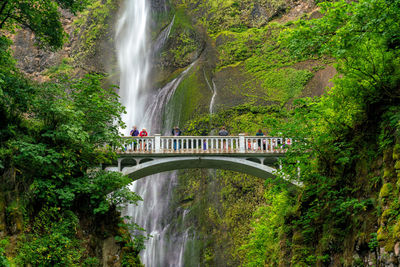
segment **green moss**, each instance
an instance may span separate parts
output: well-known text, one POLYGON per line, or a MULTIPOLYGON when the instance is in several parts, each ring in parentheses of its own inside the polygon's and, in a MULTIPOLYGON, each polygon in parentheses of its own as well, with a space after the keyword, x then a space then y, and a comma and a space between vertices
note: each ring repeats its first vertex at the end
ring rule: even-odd
POLYGON ((393 154, 392 156, 394 160, 400 160, 400 144, 396 144, 393 148, 393 154))
POLYGON ((187 66, 194 61, 194 59, 198 56, 203 45, 203 40, 193 26, 191 19, 186 13, 187 10, 181 8, 177 8, 175 12, 175 17, 173 25, 166 45, 161 53, 161 57, 160 61, 166 63, 161 65, 164 70, 169 68, 176 69, 183 68, 187 66))
MULTIPOLYGON (((313 73, 308 70, 299 70, 289 67, 296 63, 278 43, 279 34, 285 28, 281 25, 280 24, 269 25, 261 29, 251 28, 239 33, 226 31, 220 33, 217 39, 217 43, 222 43, 217 48, 219 52, 219 62, 217 66, 217 70, 221 70, 227 67, 243 63, 245 71, 251 75, 243 86, 250 89, 245 90, 251 94, 255 84, 257 84, 261 87, 261 92, 257 93, 267 102, 276 102, 284 104, 290 100, 298 96, 303 90, 308 81, 313 77, 313 73)), ((314 68, 314 73, 319 68, 314 68)))
POLYGON ((384 183, 382 187, 379 194, 379 197, 383 199, 386 198, 390 197, 392 193, 393 188, 393 184, 389 183, 384 183))
POLYGON ((387 238, 387 234, 385 230, 381 227, 380 227, 377 232, 377 240, 380 242, 385 241, 387 238))
POLYGON ((175 34, 177 32, 175 31, 179 31, 182 29, 189 29, 193 30, 193 26, 190 18, 187 14, 183 8, 179 8, 175 10, 175 19, 174 24, 171 30, 171 34, 175 34))
POLYGON ((166 121, 165 123, 167 127, 171 127, 176 124, 182 124, 189 119, 194 117, 198 114, 207 112, 207 108, 209 103, 207 95, 211 97, 211 93, 207 86, 202 78, 202 69, 195 65, 183 79, 177 88, 173 96, 170 100, 167 105, 165 114, 167 118, 175 118, 171 121, 166 121))
POLYGON ((6 207, 6 220, 8 221, 9 225, 13 225, 14 230, 18 233, 23 231, 24 222, 23 219, 23 208, 20 204, 18 199, 17 199, 13 201, 6 207))
POLYGON ((84 58, 95 55, 97 47, 99 44, 99 40, 104 36, 110 31, 109 22, 111 18, 113 13, 117 11, 119 1, 115 0, 96 0, 83 12, 82 12, 74 22, 75 34, 78 35, 80 44, 79 51, 75 54, 75 58, 81 60, 84 58))
POLYGON ((294 233, 292 238, 292 242, 295 244, 302 244, 304 240, 304 238, 301 232, 298 231, 294 233))
POLYGON ((386 224, 388 223, 393 215, 394 211, 391 209, 389 208, 387 209, 382 213, 381 218, 381 223, 386 224))
POLYGON ((395 225, 394 224, 393 231, 393 236, 396 241, 400 241, 400 218, 397 219, 399 219, 395 225))
POLYGON ((395 175, 394 169, 389 167, 386 167, 384 170, 383 178, 387 181, 390 181, 395 175))
POLYGON ((393 239, 387 239, 385 243, 385 247, 384 245, 385 251, 387 253, 392 253, 394 251, 394 247, 395 243, 393 239))
POLYGON ((394 167, 396 170, 400 170, 400 160, 397 160, 394 166, 394 167))
POLYGON ((386 149, 383 153, 383 161, 386 163, 390 162, 392 159, 393 153, 392 149, 386 149))

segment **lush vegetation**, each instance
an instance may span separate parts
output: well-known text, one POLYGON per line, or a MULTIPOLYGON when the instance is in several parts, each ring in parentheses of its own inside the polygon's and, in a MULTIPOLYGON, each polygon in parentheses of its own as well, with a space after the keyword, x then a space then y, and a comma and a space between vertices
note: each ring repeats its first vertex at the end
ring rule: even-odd
MULTIPOLYGON (((295 177, 299 166, 301 170, 301 177, 304 187, 298 197, 299 203, 294 212, 285 216, 284 232, 278 227, 276 232, 286 244, 282 248, 291 253, 290 264, 306 266, 334 262, 346 265, 362 264, 362 260, 353 258, 354 243, 374 252, 381 245, 388 252, 393 251, 394 244, 399 241, 394 225, 400 220, 398 205, 393 189, 397 179, 394 169, 394 163, 398 156, 392 156, 392 148, 398 140, 399 114, 398 101, 400 80, 399 69, 399 49, 397 28, 400 22, 398 1, 365 0, 349 3, 342 1, 321 4, 322 19, 300 20, 282 35, 282 45, 288 48, 293 56, 302 59, 312 56, 327 56, 335 58, 339 74, 334 80, 335 85, 324 97, 313 99, 301 99, 295 102, 293 116, 276 130, 290 136, 295 136, 298 140, 286 160, 284 172, 295 177), (376 222, 379 215, 381 228, 376 232, 376 222), (383 157, 385 173, 381 176, 382 163, 378 163, 383 157), (377 190, 384 183, 379 195, 377 190), (385 203, 388 199, 390 204, 385 203)), ((273 243, 269 240, 271 236, 257 235, 258 228, 262 227, 262 223, 257 223, 250 245, 256 242, 263 244, 261 251, 268 250, 273 243)), ((270 262, 272 258, 283 262, 285 255, 278 255, 271 253, 268 257, 258 254, 262 262, 270 262)), ((251 262, 260 248, 253 245, 249 253, 251 262)), ((268 214, 264 213, 264 220, 272 220, 268 214)))
POLYGON ((118 1, 112 0, 103 1, 97 0, 99 1, 93 1, 79 16, 74 22, 74 35, 77 36, 79 44, 74 52, 74 57, 79 65, 83 60, 89 57, 93 57, 98 56, 98 47, 101 42, 104 41, 105 37, 111 37, 112 34, 110 25, 112 22, 112 16, 117 13, 118 1))
POLYGON ((59 9, 62 8, 68 9, 72 12, 75 13, 84 9, 87 1, 75 0, 61 0, 53 1, 47 0, 43 1, 39 0, 4 0, 0 5, 0 30, 13 30, 17 27, 27 27, 35 33, 38 44, 53 49, 61 48, 65 40, 66 36, 60 20, 61 16, 59 9))
MULTIPOLYGON (((179 178, 174 205, 191 209, 188 221, 197 228, 201 264, 259 266, 267 265, 320 266, 325 265, 362 266, 369 254, 378 266, 400 243, 400 205, 399 200, 400 178, 400 53, 400 0, 373 0, 324 2, 320 4, 321 18, 303 19, 286 24, 266 23, 282 12, 286 5, 284 1, 231 1, 209 0, 202 2, 174 0, 176 14, 168 49, 161 54, 160 67, 170 70, 159 81, 169 80, 198 56, 204 45, 197 28, 203 26, 217 55, 206 69, 196 66, 178 88, 168 109, 180 110, 184 133, 190 135, 211 135, 224 124, 232 135, 243 132, 253 134, 260 128, 269 135, 291 136, 297 138, 284 161, 284 173, 297 180, 300 168, 302 187, 297 188, 278 181, 261 181, 252 177, 226 171, 217 171, 214 175, 201 171, 185 171, 179 178), (245 104, 193 118, 204 106, 198 84, 209 90, 202 77, 217 75, 236 68, 247 78, 241 88, 248 97, 245 104), (324 68, 328 62, 334 62, 338 75, 333 79, 334 85, 321 98, 299 98, 315 72, 324 68), (267 6, 273 11, 267 16, 250 18, 253 11, 267 6), (304 68, 299 64, 309 61, 318 62, 304 68)), ((2 177, 0 201, 0 232, 19 237, 0 240, 0 265, 14 264, 40 266, 92 266, 100 263, 92 244, 111 236, 124 245, 122 265, 129 266, 139 265, 137 254, 143 247, 143 237, 138 236, 131 240, 129 234, 137 225, 123 225, 115 208, 122 202, 135 203, 140 198, 123 187, 130 181, 121 175, 102 171, 97 167, 114 159, 112 151, 98 148, 104 144, 119 145, 118 129, 122 124, 120 117, 122 110, 113 86, 107 86, 102 75, 89 74, 79 79, 71 75, 72 69, 67 60, 60 67, 49 70, 53 83, 36 84, 23 77, 16 67, 10 51, 10 40, 2 33, 0 41, 0 173, 2 177)), ((83 1, 23 1, 5 0, 0 5, 0 29, 10 31, 21 25, 34 31, 41 46, 53 49, 61 47, 65 38, 60 21, 59 7, 70 8, 74 13, 85 8, 83 1)), ((80 29, 83 48, 79 56, 93 55, 97 41, 107 27, 108 17, 115 9, 115 1, 96 1, 76 24, 80 29), (94 18, 98 19, 99 27, 86 27, 94 18)))
MULTIPOLYGON (((253 218, 250 224, 239 219, 232 219, 228 206, 245 196, 246 192, 231 198, 224 196, 218 201, 203 203, 214 215, 199 212, 204 223, 217 228, 217 237, 212 240, 230 251, 232 263, 253 266, 284 264, 298 266, 309 266, 329 264, 350 266, 367 264, 365 255, 371 255, 377 265, 382 264, 399 245, 400 213, 398 196, 399 184, 399 127, 400 63, 399 50, 400 46, 398 30, 400 21, 399 1, 366 0, 355 2, 336 1, 320 3, 321 17, 316 19, 301 19, 285 26, 274 24, 256 28, 245 25, 232 27, 236 14, 222 14, 218 11, 206 11, 205 6, 212 10, 212 4, 219 1, 206 1, 196 6, 190 1, 183 3, 198 17, 216 43, 219 55, 215 71, 241 66, 258 80, 264 83, 265 98, 272 101, 269 106, 257 106, 258 95, 254 94, 254 102, 188 121, 183 130, 188 134, 208 135, 224 124, 232 134, 243 132, 253 134, 260 127, 270 135, 295 136, 297 140, 285 160, 284 172, 295 178, 300 167, 303 186, 296 192, 285 186, 273 186, 267 183, 265 187, 265 204, 248 202, 260 208, 249 211, 253 218), (321 97, 296 99, 315 70, 298 70, 297 63, 311 60, 320 61, 312 68, 321 69, 328 62, 334 62, 338 75, 333 79, 334 87, 321 97), (220 229, 229 229, 228 225, 232 220, 250 234, 245 239, 234 234, 232 240, 223 240, 220 229), (212 218, 217 218, 220 223, 210 222, 212 218), (218 22, 212 25, 215 18, 218 22)), ((206 243, 203 259, 213 263, 219 252, 206 243)), ((248 183, 237 181, 234 174, 223 173, 231 179, 222 190, 248 183)), ((189 192, 187 198, 196 210, 202 207, 194 194, 189 192)), ((240 7, 232 1, 225 1, 222 9, 233 10, 240 7)), ((255 82, 250 80, 242 89, 251 95, 255 82)), ((182 180, 201 192, 201 187, 193 181, 182 180)))
MULTIPOLYGON (((95 266, 99 264, 102 256, 91 243, 95 244, 109 237, 118 236, 117 241, 125 246, 122 261, 131 266, 140 264, 136 258, 144 240, 140 237, 131 240, 127 226, 123 225, 116 209, 121 202, 135 203, 141 198, 124 187, 130 182, 128 178, 116 173, 101 171, 100 164, 109 163, 115 157, 110 148, 100 148, 107 144, 111 147, 119 145, 119 127, 124 127, 119 115, 125 111, 118 101, 114 86, 107 86, 102 75, 96 74, 88 74, 81 78, 68 77, 68 68, 65 62, 61 68, 50 71, 52 82, 37 84, 25 78, 17 68, 10 49, 11 41, 2 33, 0 40, 0 138, 1 211, 1 230, 5 236, 10 234, 18 238, 1 241, 0 259, 5 266, 10 262, 20 265, 45 266, 95 266)), ((55 49, 60 47, 64 39, 64 34, 59 20, 60 16, 57 2, 63 7, 76 11, 84 7, 74 1, 42 1, 34 5, 29 1, 6 1, 1 4, 0 17, 8 29, 21 25, 29 27, 36 35, 41 44, 55 49), (42 23, 47 20, 50 24, 42 23)))

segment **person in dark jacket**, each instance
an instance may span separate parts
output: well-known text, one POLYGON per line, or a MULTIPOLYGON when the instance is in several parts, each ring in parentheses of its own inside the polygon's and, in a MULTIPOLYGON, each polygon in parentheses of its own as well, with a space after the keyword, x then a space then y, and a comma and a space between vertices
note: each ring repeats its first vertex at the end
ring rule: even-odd
POLYGON ((139 131, 138 131, 136 126, 133 126, 131 131, 130 132, 130 136, 138 136, 139 135, 139 131))
MULTIPOLYGON (((218 136, 227 136, 229 135, 228 131, 227 131, 225 126, 222 126, 221 129, 218 134, 220 135, 218 136)), ((226 147, 226 140, 221 141, 223 142, 223 148, 225 151, 226 147)))
POLYGON ((228 131, 227 131, 225 126, 222 126, 220 131, 219 132, 219 136, 228 136, 229 135, 228 131))
MULTIPOLYGON (((259 129, 256 134, 256 136, 260 137, 263 136, 264 136, 264 134, 261 129, 259 129)), ((258 139, 258 148, 260 149, 262 148, 261 145, 261 139, 258 139)), ((263 150, 267 149, 266 148, 265 140, 264 138, 263 143, 263 150)))
MULTIPOLYGON (((133 126, 131 131, 130 132, 130 136, 135 137, 139 135, 139 131, 138 131, 136 126, 133 126)), ((137 140, 134 138, 132 143, 133 149, 134 150, 136 150, 137 146, 137 140)))
POLYGON ((181 136, 182 133, 180 129, 178 128, 180 127, 175 126, 172 130, 172 135, 175 136, 181 136))
MULTIPOLYGON (((175 126, 172 130, 172 135, 175 136, 181 136, 182 133, 178 126, 175 126)), ((177 148, 177 140, 174 140, 174 150, 176 150, 177 148)), ((179 143, 178 150, 179 148, 180 150, 181 146, 179 143)))

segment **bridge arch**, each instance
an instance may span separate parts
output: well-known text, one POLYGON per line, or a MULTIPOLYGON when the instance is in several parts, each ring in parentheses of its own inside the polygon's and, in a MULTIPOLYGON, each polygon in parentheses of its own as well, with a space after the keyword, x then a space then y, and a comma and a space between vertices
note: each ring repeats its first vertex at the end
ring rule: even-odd
POLYGON ((239 158, 215 156, 189 156, 185 157, 178 157, 156 158, 152 160, 141 163, 135 166, 125 167, 122 170, 122 174, 130 176, 133 180, 137 180, 146 176, 168 171, 183 169, 203 168, 212 169, 222 169, 240 172, 263 178, 271 178, 276 176, 276 169, 250 160, 239 158))

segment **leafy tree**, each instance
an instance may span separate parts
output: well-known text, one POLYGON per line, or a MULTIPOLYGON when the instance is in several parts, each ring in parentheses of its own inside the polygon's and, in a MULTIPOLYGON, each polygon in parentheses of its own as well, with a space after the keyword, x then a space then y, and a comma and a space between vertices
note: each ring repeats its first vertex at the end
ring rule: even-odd
POLYGON ((61 23, 60 18, 61 18, 59 10, 61 8, 67 9, 74 13, 81 10, 85 7, 87 0, 17 0, 3 0, 0 4, 0 30, 8 30, 12 29, 17 25, 29 28, 33 32, 35 33, 37 41, 42 45, 47 45, 51 48, 57 49, 61 47, 64 41, 66 36, 61 23))
MULTIPOLYGON (((124 126, 119 115, 125 110, 119 102, 114 86, 107 86, 103 75, 95 74, 88 74, 81 78, 58 75, 52 82, 38 84, 27 79, 19 71, 12 56, 9 39, 2 35, 0 39, 0 174, 6 182, 0 183, 1 190, 5 190, 6 184, 12 181, 14 190, 7 195, 19 200, 16 205, 27 226, 17 252, 18 264, 40 266, 80 266, 87 256, 82 249, 82 240, 77 234, 82 219, 93 220, 93 232, 105 218, 116 218, 109 223, 119 224, 118 215, 115 211, 120 203, 135 203, 141 199, 125 187, 131 180, 118 173, 106 172, 98 169, 101 163, 108 163, 116 157, 111 147, 119 145, 120 139, 118 129, 124 126)), ((7 0, 0 3, 0 18, 2 30, 9 30, 18 25, 25 25, 33 30, 41 44, 54 48, 61 47, 64 36, 59 19, 59 7, 68 8, 75 12, 82 8, 83 1, 19 1, 7 0)), ((141 248, 130 249, 135 257, 141 248)), ((9 223, 14 223, 9 217, 9 223)))
POLYGON ((400 1, 364 0, 356 2, 337 1, 321 3, 322 18, 309 20, 299 20, 294 27, 284 32, 282 36, 282 45, 288 47, 294 57, 305 59, 310 56, 326 56, 335 58, 338 74, 334 81, 335 86, 321 98, 311 99, 302 99, 295 102, 294 118, 278 130, 286 135, 295 136, 297 140, 286 158, 285 173, 297 177, 297 167, 301 168, 301 179, 304 184, 297 213, 297 218, 292 221, 293 229, 293 252, 292 263, 309 265, 330 261, 331 256, 342 252, 345 239, 350 232, 357 231, 357 223, 361 215, 373 207, 373 201, 367 197, 371 195, 367 186, 361 186, 357 172, 358 168, 366 168, 378 156, 381 125, 388 124, 385 118, 389 117, 397 123, 398 114, 393 114, 393 107, 399 104, 400 68, 400 53, 398 41, 398 31, 400 20, 400 1))

